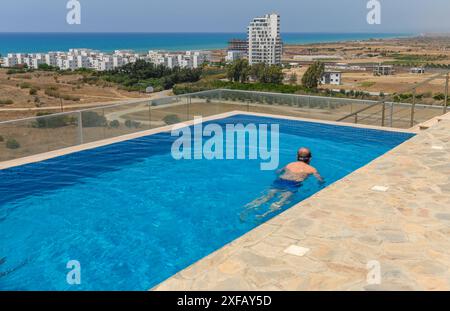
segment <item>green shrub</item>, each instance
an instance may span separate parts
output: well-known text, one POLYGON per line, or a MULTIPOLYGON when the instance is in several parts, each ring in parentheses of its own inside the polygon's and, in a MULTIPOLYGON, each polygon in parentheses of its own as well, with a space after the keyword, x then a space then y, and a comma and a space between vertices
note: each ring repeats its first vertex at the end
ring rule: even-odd
POLYGON ((29 92, 30 95, 36 95, 37 93, 37 89, 33 88, 31 88, 29 92))
POLYGON ((288 93, 293 94, 301 92, 302 93, 308 93, 312 92, 303 86, 299 85, 273 84, 274 83, 244 83, 232 82, 217 80, 213 80, 211 81, 202 81, 195 83, 190 83, 178 84, 174 86, 173 91, 175 95, 198 92, 207 90, 224 88, 229 89, 243 90, 250 91, 270 92, 281 93, 288 93))
POLYGON ((177 115, 173 114, 169 115, 168 115, 163 118, 163 121, 168 125, 175 124, 181 122, 181 121, 177 115))
POLYGON ((60 98, 60 96, 61 96, 59 92, 53 88, 47 88, 44 92, 47 96, 51 97, 60 98))
POLYGON ((85 127, 97 127, 104 126, 107 124, 107 120, 104 116, 92 111, 86 111, 82 112, 82 126, 85 127))
POLYGON ((45 94, 48 96, 56 98, 60 98, 66 100, 76 101, 80 101, 80 98, 78 97, 64 94, 60 94, 60 92, 54 87, 50 87, 52 88, 48 88, 45 90, 45 94))
POLYGON ((141 125, 141 123, 133 120, 126 120, 125 122, 125 126, 129 128, 139 128, 141 125))
POLYGON ((39 70, 46 71, 56 71, 59 69, 56 67, 54 67, 47 64, 39 64, 38 67, 39 70))
POLYGON ((11 138, 6 141, 6 147, 9 149, 16 149, 20 148, 20 145, 18 141, 12 138, 11 138))
POLYGON ((36 115, 37 117, 48 116, 44 118, 37 118, 35 124, 34 122, 33 127, 38 128, 57 128, 66 126, 74 123, 74 119, 72 117, 65 115, 58 115, 52 116, 51 113, 43 112, 38 112, 36 115))
POLYGON ((4 140, 4 138, 1 134, 0 136, 0 142, 3 142, 4 140))
POLYGON ((444 100, 445 98, 445 94, 441 93, 438 93, 434 95, 433 98, 434 100, 439 101, 444 100))
POLYGON ((65 100, 78 101, 80 101, 80 98, 75 96, 67 95, 61 95, 60 97, 65 100))
POLYGON ((4 100, 0 99, 0 105, 10 105, 14 103, 11 99, 6 99, 4 100))
POLYGON ((109 125, 111 128, 119 128, 120 124, 121 123, 117 120, 114 120, 110 122, 109 125))
POLYGON ((23 82, 18 86, 22 89, 24 89, 31 88, 33 86, 29 83, 27 82, 23 82))

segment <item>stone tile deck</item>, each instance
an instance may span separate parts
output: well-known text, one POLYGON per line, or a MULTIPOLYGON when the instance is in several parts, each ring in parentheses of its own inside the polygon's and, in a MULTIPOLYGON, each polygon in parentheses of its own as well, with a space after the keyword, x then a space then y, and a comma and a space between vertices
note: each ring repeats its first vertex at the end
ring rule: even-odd
POLYGON ((283 213, 158 285, 154 290, 450 290, 450 120, 444 119, 436 125, 364 167, 283 213), (381 285, 368 285, 367 280, 367 262, 377 260, 381 266, 381 285), (291 244, 310 249, 305 255, 299 257, 283 252, 291 244), (376 185, 389 187, 386 192, 378 192, 370 189, 376 185))

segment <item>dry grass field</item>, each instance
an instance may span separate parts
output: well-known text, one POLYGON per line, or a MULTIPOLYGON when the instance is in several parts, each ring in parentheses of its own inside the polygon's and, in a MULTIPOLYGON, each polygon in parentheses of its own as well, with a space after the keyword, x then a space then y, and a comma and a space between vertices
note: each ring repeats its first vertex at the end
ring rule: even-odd
POLYGON ((0 121, 35 116, 39 111, 44 112, 60 112, 62 107, 65 111, 101 105, 112 101, 125 100, 145 97, 145 95, 135 92, 130 92, 122 90, 113 85, 98 86, 94 85, 90 85, 82 82, 82 75, 76 74, 62 75, 54 72, 36 71, 28 73, 18 74, 7 74, 7 69, 0 69, 0 121), (62 97, 66 99, 50 96, 47 90, 51 90, 58 93, 62 97))
MULTIPOLYGON (((413 74, 408 71, 413 66, 420 66, 432 63, 436 65, 450 65, 450 37, 424 37, 420 38, 390 39, 384 40, 357 41, 353 42, 288 46, 285 47, 283 61, 288 62, 295 62, 295 55, 318 55, 339 56, 339 60, 324 60, 329 65, 343 64, 354 65, 368 68, 376 64, 382 63, 395 65, 396 73, 390 76, 374 76, 371 70, 361 71, 342 70, 342 86, 324 86, 320 88, 354 90, 390 94, 403 92, 426 80, 436 74, 439 69, 428 70, 425 74, 413 74)), ((445 79, 437 79, 418 89, 418 93, 430 92, 435 94, 444 92, 445 79)), ((294 68, 284 71, 288 76, 294 73, 298 76, 298 84, 310 64, 305 62, 300 64, 301 68, 294 68)))

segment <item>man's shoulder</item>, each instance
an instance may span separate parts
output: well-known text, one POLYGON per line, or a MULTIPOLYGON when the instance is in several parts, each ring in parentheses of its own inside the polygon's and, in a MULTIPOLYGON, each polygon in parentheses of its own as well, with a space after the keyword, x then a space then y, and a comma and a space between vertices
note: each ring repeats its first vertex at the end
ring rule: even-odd
POLYGON ((314 173, 318 171, 312 166, 308 164, 304 163, 302 165, 305 170, 311 173, 314 173))
POLYGON ((313 172, 314 171, 315 173, 316 169, 310 165, 303 162, 292 162, 285 167, 290 168, 301 168, 301 169, 313 172))

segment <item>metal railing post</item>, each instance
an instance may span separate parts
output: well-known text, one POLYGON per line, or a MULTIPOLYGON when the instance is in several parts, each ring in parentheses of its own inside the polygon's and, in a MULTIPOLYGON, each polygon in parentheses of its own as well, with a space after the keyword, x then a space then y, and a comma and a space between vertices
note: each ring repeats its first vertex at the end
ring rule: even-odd
POLYGON ((149 129, 151 129, 152 128, 151 115, 152 117, 151 113, 152 101, 150 101, 148 106, 149 110, 148 112, 149 122, 149 129))
POLYGON ((413 127, 414 125, 414 118, 416 99, 416 89, 414 89, 413 92, 413 100, 411 108, 411 115, 410 126, 413 127))
POLYGON ((394 108, 394 104, 392 101, 390 104, 390 119, 389 121, 390 127, 393 127, 393 120, 394 108))
POLYGON ((445 95, 444 104, 443 113, 446 114, 447 112, 448 99, 449 85, 449 73, 447 73, 446 78, 445 91, 445 95))
POLYGON ((84 140, 83 135, 82 116, 82 112, 80 110, 78 113, 78 126, 77 130, 78 134, 78 142, 80 145, 83 144, 84 140))
POLYGON ((188 96, 187 101, 186 99, 187 105, 187 114, 186 119, 189 120, 190 120, 190 110, 191 100, 191 96, 188 96))
POLYGON ((385 125, 385 113, 386 105, 384 101, 382 104, 382 115, 381 126, 384 127, 385 125))

